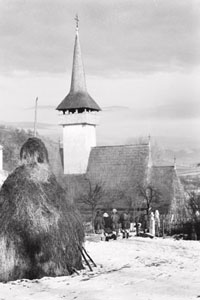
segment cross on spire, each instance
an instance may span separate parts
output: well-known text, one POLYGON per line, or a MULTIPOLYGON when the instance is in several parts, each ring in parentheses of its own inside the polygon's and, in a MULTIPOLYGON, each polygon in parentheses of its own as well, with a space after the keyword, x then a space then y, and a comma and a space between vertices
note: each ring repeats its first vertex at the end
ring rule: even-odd
POLYGON ((79 21, 78 14, 76 14, 75 18, 74 18, 76 22, 76 29, 78 29, 79 25, 79 21))

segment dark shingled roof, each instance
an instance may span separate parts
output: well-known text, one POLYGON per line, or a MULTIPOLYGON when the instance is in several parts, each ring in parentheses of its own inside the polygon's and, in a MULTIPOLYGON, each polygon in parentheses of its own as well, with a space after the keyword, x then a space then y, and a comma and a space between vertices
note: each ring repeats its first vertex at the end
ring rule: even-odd
MULTIPOLYGON (((88 192, 88 180, 94 188, 97 184, 103 187, 104 193, 101 198, 102 203, 102 207, 106 207, 104 203, 109 203, 118 209, 127 209, 127 201, 131 198, 137 203, 144 200, 139 196, 137 191, 138 185, 143 185, 145 186, 149 184, 156 188, 160 194, 160 198, 158 203, 152 203, 152 210, 158 209, 161 214, 173 214, 175 217, 182 214, 181 210, 184 210, 184 192, 175 168, 172 166, 149 166, 150 153, 149 144, 140 144, 138 145, 102 146, 94 147, 91 150, 86 174, 77 176, 65 175, 65 182, 68 192, 73 193, 74 194, 69 195, 75 199, 88 192)), ((81 212, 85 211, 81 205, 80 207, 81 212)))
MULTIPOLYGON (((100 146, 92 148, 90 154, 87 171, 85 175, 65 175, 64 177, 65 185, 68 195, 76 200, 78 199, 88 191, 90 181, 92 186, 99 185, 103 188, 103 194, 100 200, 104 203, 108 203, 111 201, 115 202, 116 207, 126 207, 126 203, 125 198, 128 198, 133 192, 139 182, 146 182, 148 172, 149 150, 149 144, 144 144, 142 145, 131 145, 109 146, 100 146)), ((81 207, 79 202, 79 207, 81 211, 86 211, 81 207)))
POLYGON ((146 178, 148 165, 149 155, 149 144, 145 144, 141 145, 136 145, 104 146, 92 148, 89 159, 88 167, 86 176, 97 183, 102 183, 105 188, 114 189, 127 189, 134 185, 134 183, 143 182, 146 178))
POLYGON ((153 166, 151 170, 151 182, 153 186, 154 186, 160 191, 161 195, 160 199, 158 204, 154 204, 154 209, 158 208, 161 214, 162 213, 170 213, 176 215, 180 214, 180 208, 181 210, 184 206, 184 198, 185 200, 183 188, 181 184, 175 168, 173 167, 175 166, 153 166))
POLYGON ((83 65, 80 44, 78 30, 76 30, 73 59, 72 73, 71 82, 70 92, 69 93, 59 105, 56 109, 61 111, 79 109, 87 109, 95 111, 100 111, 101 109, 87 92, 85 76, 84 67, 83 65))
POLYGON ((87 92, 76 92, 74 93, 69 93, 64 99, 58 106, 56 109, 59 110, 63 110, 78 109, 82 108, 83 109, 88 109, 92 110, 99 111, 101 110, 99 106, 97 104, 87 92))

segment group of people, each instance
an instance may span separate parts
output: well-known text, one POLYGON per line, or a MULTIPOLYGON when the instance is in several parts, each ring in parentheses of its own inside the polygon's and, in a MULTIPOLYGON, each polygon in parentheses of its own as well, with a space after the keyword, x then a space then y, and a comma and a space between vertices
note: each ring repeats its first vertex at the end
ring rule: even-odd
POLYGON ((130 231, 133 231, 133 227, 131 230, 131 226, 135 226, 136 235, 139 236, 141 232, 145 233, 148 232, 152 236, 158 236, 159 238, 160 232, 160 221, 159 212, 157 209, 154 213, 150 212, 149 216, 145 215, 141 215, 144 217, 138 218, 137 216, 133 223, 133 218, 127 210, 119 214, 117 209, 113 209, 110 213, 106 212, 102 213, 101 211, 97 211, 94 221, 94 225, 95 233, 101 234, 102 238, 108 241, 113 238, 115 241, 120 234, 124 238, 128 238, 130 231))
POLYGON ((121 234, 123 238, 128 238, 129 236, 131 220, 130 214, 126 211, 119 214, 117 210, 113 209, 110 214, 108 212, 104 212, 103 214, 99 211, 97 211, 96 216, 94 220, 94 224, 95 232, 97 233, 101 233, 102 235, 102 240, 105 236, 105 241, 109 241, 109 239, 113 239, 116 240, 120 233, 121 234))

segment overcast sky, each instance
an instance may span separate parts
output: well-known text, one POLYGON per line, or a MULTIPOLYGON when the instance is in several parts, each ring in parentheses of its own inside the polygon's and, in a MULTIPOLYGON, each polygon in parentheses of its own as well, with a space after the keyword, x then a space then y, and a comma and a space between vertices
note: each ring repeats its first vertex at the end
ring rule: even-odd
POLYGON ((33 121, 34 114, 33 107, 36 96, 39 97, 38 121, 56 124, 58 119, 56 107, 69 91, 75 31, 75 13, 79 14, 80 39, 85 70, 88 90, 91 95, 102 108, 111 107, 103 112, 101 130, 99 130, 101 137, 106 130, 108 136, 124 135, 128 137, 132 135, 142 135, 190 137, 199 140, 200 112, 200 0, 79 0, 0 0, 0 114, 0 121, 33 121))

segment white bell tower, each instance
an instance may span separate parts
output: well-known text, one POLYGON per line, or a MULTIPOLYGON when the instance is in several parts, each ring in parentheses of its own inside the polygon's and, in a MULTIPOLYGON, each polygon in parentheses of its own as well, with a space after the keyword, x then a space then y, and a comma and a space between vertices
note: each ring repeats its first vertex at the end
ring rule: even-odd
POLYGON ((86 173, 91 148, 96 146, 96 126, 98 123, 98 113, 101 109, 88 93, 86 87, 85 74, 82 59, 79 39, 78 16, 76 16, 76 30, 74 50, 71 82, 71 86, 69 94, 64 99, 56 109, 61 112, 60 119, 60 123, 63 127, 63 152, 64 174, 82 174, 86 173))

